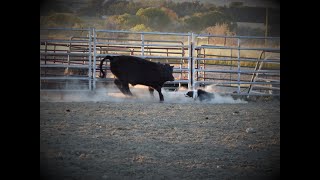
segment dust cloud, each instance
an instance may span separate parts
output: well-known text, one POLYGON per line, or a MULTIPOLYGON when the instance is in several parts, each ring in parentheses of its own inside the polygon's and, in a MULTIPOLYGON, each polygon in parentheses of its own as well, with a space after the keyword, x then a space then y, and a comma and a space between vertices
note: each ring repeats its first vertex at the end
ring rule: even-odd
MULTIPOLYGON (((129 86, 131 91, 134 96, 127 96, 121 93, 117 87, 113 85, 107 85, 109 86, 101 87, 97 88, 95 92, 81 91, 66 91, 52 92, 40 91, 40 102, 159 102, 159 93, 155 90, 152 96, 149 92, 147 86, 137 85, 133 87, 129 86)), ((207 86, 204 90, 213 94, 214 92, 215 98, 209 101, 200 101, 196 98, 186 97, 185 95, 189 90, 185 88, 179 88, 174 91, 170 91, 163 88, 162 91, 164 98, 164 103, 207 103, 211 104, 232 103, 247 103, 246 101, 239 99, 235 99, 231 96, 219 94, 221 93, 216 86, 207 86)))

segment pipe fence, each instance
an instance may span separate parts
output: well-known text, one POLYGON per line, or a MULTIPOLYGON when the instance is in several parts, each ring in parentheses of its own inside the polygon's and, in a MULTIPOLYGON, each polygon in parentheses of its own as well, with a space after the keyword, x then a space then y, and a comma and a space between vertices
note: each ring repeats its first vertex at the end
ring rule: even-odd
POLYGON ((114 78, 107 64, 104 68, 107 72, 107 78, 100 78, 99 62, 107 55, 130 55, 144 58, 151 61, 157 62, 168 63, 174 66, 174 73, 175 81, 170 82, 166 82, 164 88, 173 90, 182 86, 194 90, 200 87, 211 86, 225 94, 244 95, 248 96, 253 95, 265 95, 280 96, 280 37, 225 36, 208 34, 182 33, 152 32, 139 32, 108 30, 99 30, 94 28, 82 29, 52 28, 48 29, 40 29, 40 91, 97 91, 106 84, 113 82, 114 78))

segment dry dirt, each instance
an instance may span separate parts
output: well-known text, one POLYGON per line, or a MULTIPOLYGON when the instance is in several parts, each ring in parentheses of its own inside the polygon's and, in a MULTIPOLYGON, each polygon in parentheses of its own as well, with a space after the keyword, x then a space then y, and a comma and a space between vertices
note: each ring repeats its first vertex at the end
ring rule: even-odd
POLYGON ((170 101, 165 93, 165 103, 159 103, 157 94, 153 100, 143 101, 134 101, 124 98, 120 101, 108 101, 104 99, 92 101, 64 101, 58 102, 50 101, 42 96, 40 100, 40 174, 45 179, 71 179, 88 180, 95 179, 99 180, 112 179, 244 179, 277 179, 280 172, 280 100, 256 101, 250 101, 246 103, 237 103, 225 102, 221 103, 179 102, 170 101))

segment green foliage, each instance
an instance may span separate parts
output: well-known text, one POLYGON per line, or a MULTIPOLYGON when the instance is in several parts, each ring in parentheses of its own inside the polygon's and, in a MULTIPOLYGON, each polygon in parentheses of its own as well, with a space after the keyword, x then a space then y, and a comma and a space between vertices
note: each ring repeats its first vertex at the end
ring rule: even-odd
POLYGON ((205 27, 212 26, 217 24, 221 24, 221 23, 229 21, 225 15, 225 14, 222 13, 218 11, 210 11, 212 12, 205 13, 202 18, 203 18, 203 23, 205 27))
POLYGON ((171 10, 167 8, 161 7, 163 8, 142 8, 137 11, 136 15, 132 15, 127 13, 120 15, 111 16, 107 17, 106 23, 107 27, 114 29, 128 30, 133 29, 135 30, 141 28, 145 30, 143 31, 150 31, 154 30, 158 31, 165 30, 169 30, 173 31, 177 26, 178 22, 178 18, 176 14, 171 10), (143 24, 144 27, 140 26, 143 24))
POLYGON ((73 14, 69 13, 54 13, 48 16, 40 16, 40 26, 45 27, 68 27, 73 28, 78 27, 76 28, 82 27, 82 25, 83 21, 79 18, 73 14))
POLYGON ((194 15, 192 16, 188 16, 182 19, 184 25, 184 29, 194 31, 198 31, 202 29, 203 23, 201 21, 201 17, 198 15, 194 15))
POLYGON ((147 27, 143 24, 139 24, 130 29, 131 31, 142 32, 150 32, 153 30, 151 28, 147 27))
POLYGON ((165 12, 165 14, 167 14, 169 18, 173 21, 178 20, 178 16, 174 11, 170 9, 165 7, 161 7, 161 10, 165 12))
POLYGON ((138 17, 134 15, 131 15, 127 13, 125 13, 125 14, 117 16, 116 22, 117 22, 122 29, 128 29, 135 26, 136 25, 141 23, 141 19, 138 17))
POLYGON ((118 0, 116 1, 108 1, 102 5, 102 14, 100 15, 119 15, 127 13, 128 14, 134 15, 141 6, 139 3, 136 3, 123 0, 118 0))
POLYGON ((142 19, 140 20, 143 20, 147 26, 148 26, 152 29, 156 29, 161 31, 162 29, 166 28, 166 26, 170 24, 171 21, 169 16, 163 10, 159 8, 149 7, 151 8, 142 8, 137 11, 136 15, 142 19))
POLYGON ((105 24, 105 28, 108 29, 119 30, 121 29, 121 25, 119 24, 118 17, 120 16, 116 15, 114 16, 110 16, 106 19, 105 24))
POLYGON ((243 27, 238 27, 236 31, 237 35, 242 36, 264 36, 265 31, 262 29, 257 28, 243 27))
POLYGON ((141 4, 140 3, 136 3, 123 0, 116 0, 118 1, 112 0, 107 1, 103 0, 90 0, 88 6, 84 7, 79 10, 78 14, 84 16, 97 16, 99 17, 103 15, 121 15, 126 13, 134 15, 139 8, 141 8, 141 4))
POLYGON ((163 7, 167 0, 139 0, 139 2, 141 5, 141 7, 163 7))
MULTIPOLYGON (((261 7, 244 7, 242 2, 232 2, 228 6, 218 6, 208 1, 204 4, 198 1, 186 2, 167 0, 141 0, 137 1, 133 0, 87 0, 85 4, 79 3, 83 7, 79 9, 74 8, 74 2, 55 0, 50 0, 46 3, 40 4, 40 26, 45 27, 90 27, 119 30, 131 30, 142 29, 156 31, 183 32, 193 32, 197 33, 202 32, 207 28, 219 25, 226 24, 230 32, 237 32, 238 35, 256 35, 263 36, 265 33, 258 29, 253 29, 237 28, 236 22, 251 22, 260 23, 265 21, 265 9, 261 7), (78 13, 73 13, 75 11, 78 13)), ((280 11, 275 9, 269 9, 269 17, 268 36, 280 36, 280 27, 279 23, 280 11)))
POLYGON ((188 29, 192 31, 198 32, 208 27, 218 25, 216 24, 221 24, 225 23, 229 25, 231 25, 231 18, 224 14, 218 11, 209 11, 211 12, 201 13, 196 13, 189 17, 184 18, 183 21, 185 25, 186 29, 188 29))
POLYGON ((241 2, 231 2, 229 5, 230 8, 236 8, 243 7, 243 4, 245 3, 241 2))
POLYGON ((83 16, 100 16, 102 13, 102 4, 104 0, 88 0, 88 6, 83 7, 79 10, 78 11, 78 15, 83 16))
POLYGON ((173 10, 175 12, 176 12, 179 17, 182 17, 194 14, 195 13, 205 12, 209 10, 207 9, 210 7, 206 7, 203 3, 202 5, 199 1, 188 2, 184 2, 180 3, 180 2, 177 3, 173 1, 167 1, 167 2, 163 4, 163 6, 173 10))
POLYGON ((40 1, 40 16, 47 16, 52 13, 72 13, 72 12, 71 8, 70 8, 68 3, 59 3, 59 0, 47 0, 43 1, 40 1))

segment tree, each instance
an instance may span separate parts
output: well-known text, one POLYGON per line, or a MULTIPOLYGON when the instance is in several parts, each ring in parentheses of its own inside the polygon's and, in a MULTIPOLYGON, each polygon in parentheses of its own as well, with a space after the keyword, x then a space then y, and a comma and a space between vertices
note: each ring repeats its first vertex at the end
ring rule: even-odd
POLYGON ((241 2, 232 2, 229 4, 229 8, 236 8, 243 7, 243 4, 245 3, 241 2))
MULTIPOLYGON (((220 24, 218 24, 214 26, 207 27, 206 29, 202 31, 202 33, 216 35, 234 36, 235 34, 235 33, 231 31, 228 24, 224 23, 220 24)), ((213 38, 209 38, 209 44, 221 44, 236 45, 237 41, 236 39, 230 38, 219 38, 215 37, 213 38)))
POLYGON ((40 16, 46 16, 53 13, 72 13, 72 9, 67 5, 69 4, 59 2, 58 0, 47 0, 45 1, 40 1, 40 16))
POLYGON ((165 2, 165 7, 166 7, 173 10, 179 17, 182 17, 196 13, 204 12, 208 10, 208 7, 204 6, 203 4, 198 1, 189 2, 175 3, 171 1, 170 1, 166 3, 165 2))
POLYGON ((165 14, 167 14, 169 18, 173 21, 174 21, 178 20, 178 16, 174 11, 170 9, 165 7, 161 7, 161 10, 165 12, 165 14))
POLYGON ((197 32, 210 26, 214 26, 218 24, 222 24, 225 23, 232 28, 233 28, 233 25, 231 17, 219 11, 209 11, 211 12, 201 13, 196 13, 189 17, 183 18, 183 22, 184 22, 186 28, 192 31, 196 31, 197 32))
POLYGON ((202 27, 204 26, 202 20, 201 15, 202 17, 201 13, 197 13, 191 16, 187 16, 184 18, 182 18, 183 23, 186 30, 187 29, 193 31, 198 31, 204 28, 202 27))
POLYGON ((77 11, 79 12, 76 12, 80 15, 91 16, 98 16, 98 17, 102 15, 103 8, 102 3, 103 5, 104 0, 88 0, 88 6, 84 7, 77 11))
POLYGON ((106 19, 105 24, 105 28, 108 29, 114 30, 118 30, 120 29, 119 25, 120 26, 117 21, 117 17, 119 16, 114 15, 116 16, 110 16, 106 19))
POLYGON ((137 11, 136 15, 141 18, 141 20, 145 22, 146 25, 150 27, 150 28, 158 31, 159 30, 165 29, 169 25, 171 21, 169 17, 164 11, 159 8, 150 7, 148 8, 142 8, 137 11))
POLYGON ((83 21, 79 18, 73 14, 69 13, 54 13, 50 15, 45 17, 41 17, 40 20, 40 26, 45 28, 46 27, 71 27, 69 28, 76 27, 82 27, 83 21))
POLYGON ((117 16, 116 21, 119 26, 123 29, 129 29, 134 26, 141 23, 141 22, 140 18, 135 15, 131 15, 126 13, 125 14, 117 16))

